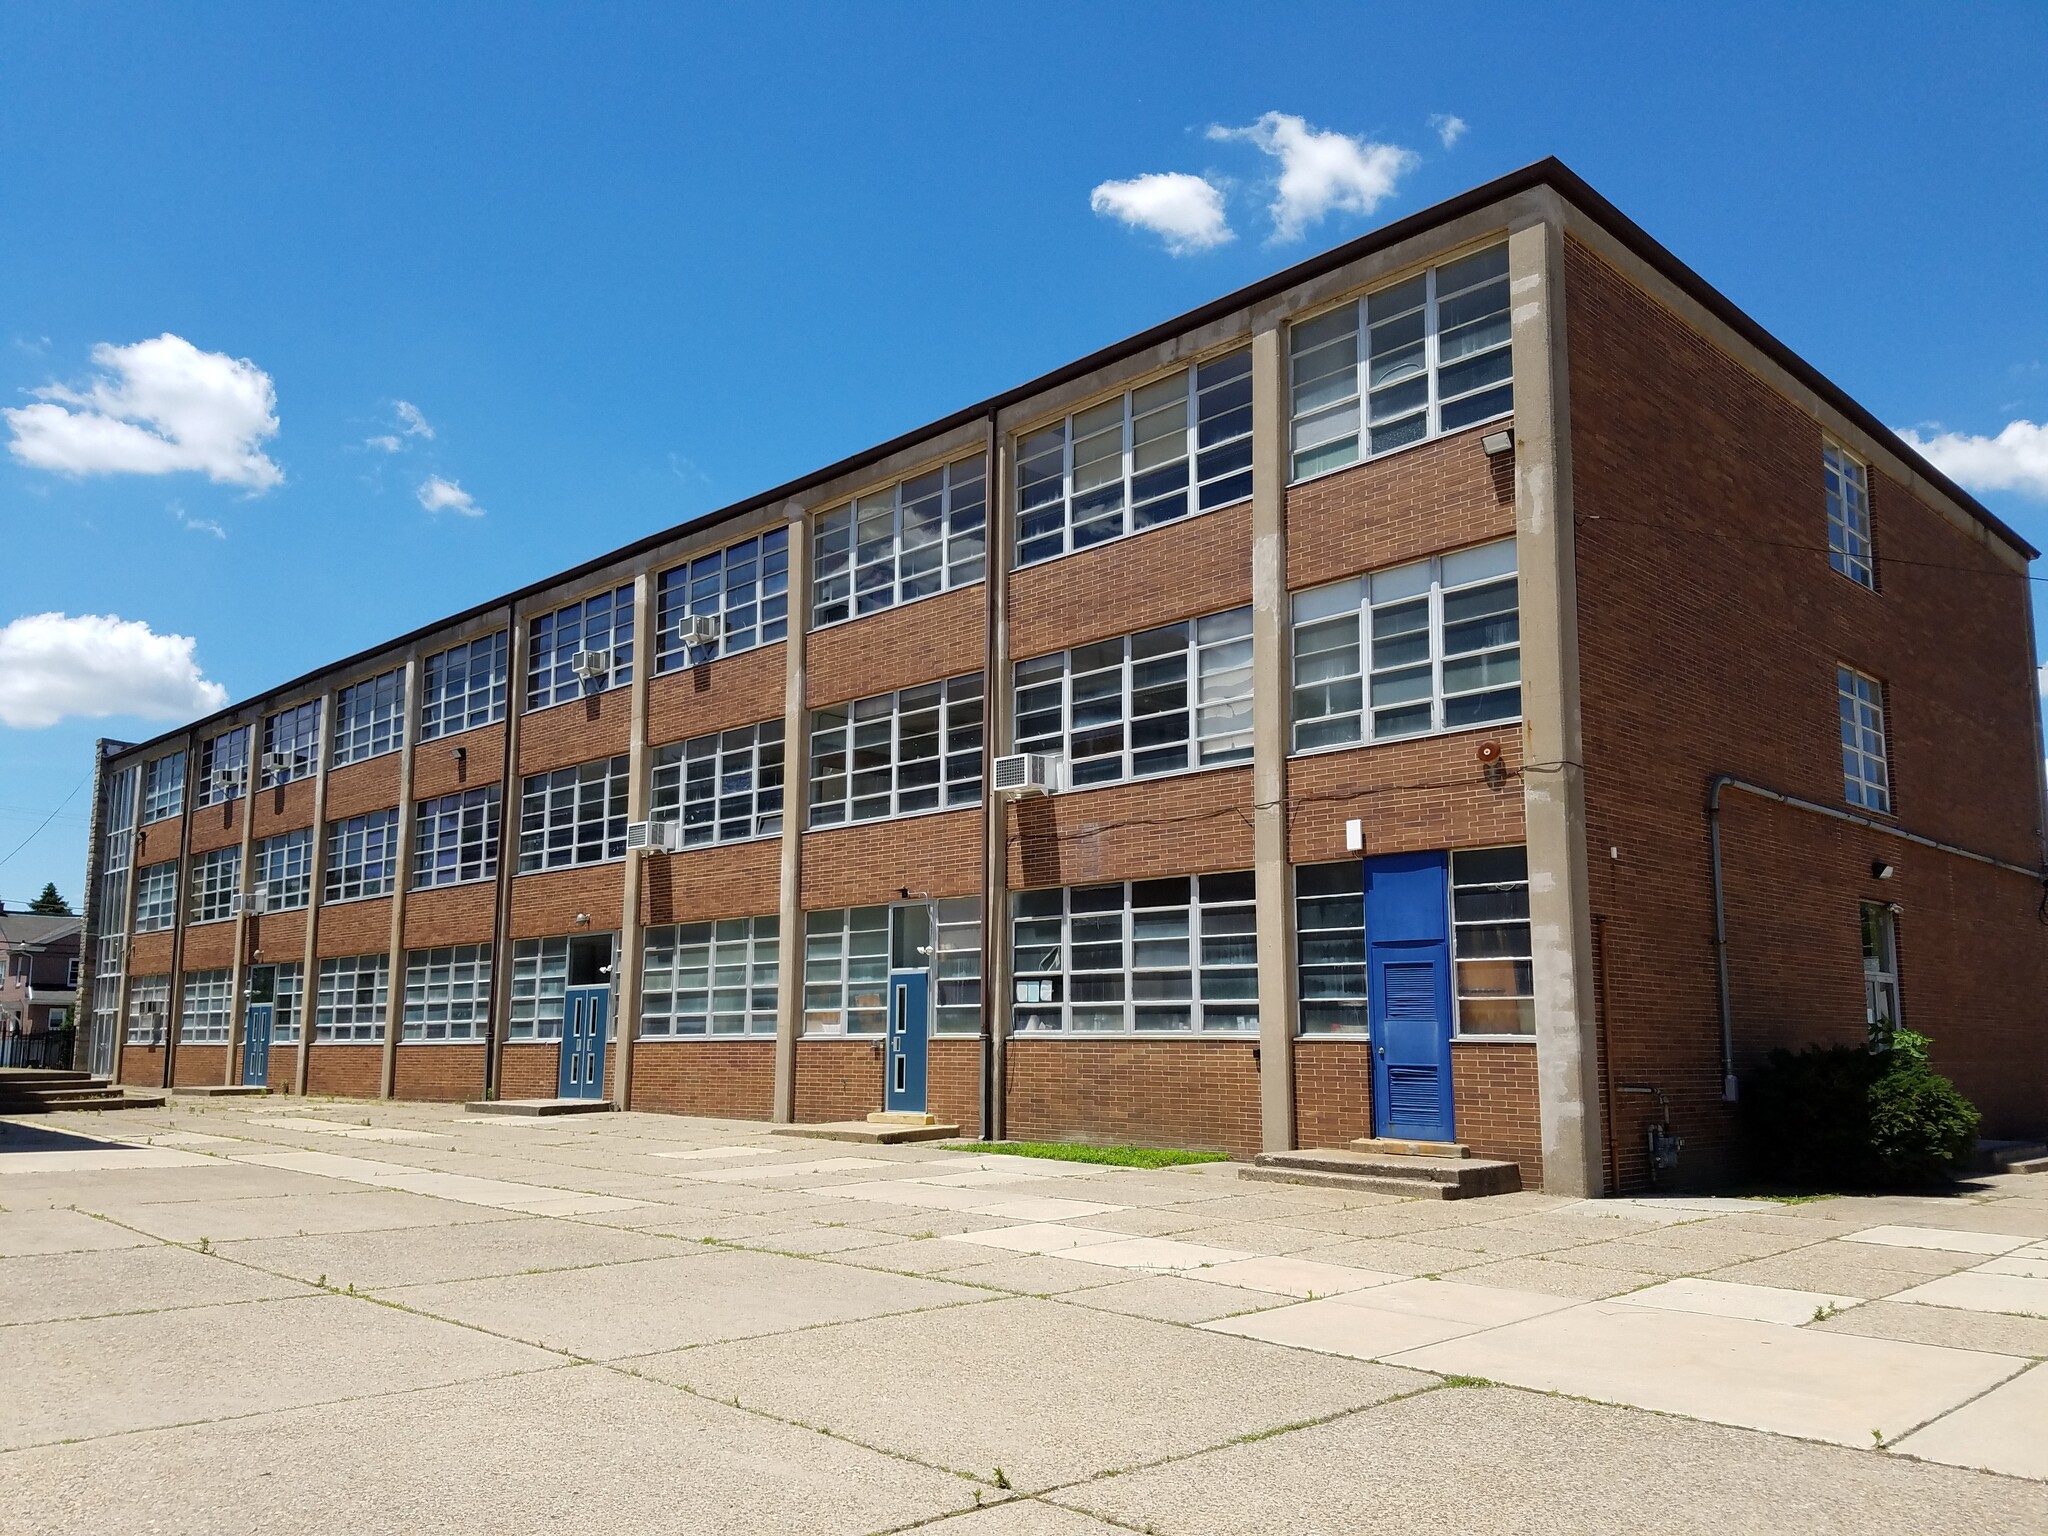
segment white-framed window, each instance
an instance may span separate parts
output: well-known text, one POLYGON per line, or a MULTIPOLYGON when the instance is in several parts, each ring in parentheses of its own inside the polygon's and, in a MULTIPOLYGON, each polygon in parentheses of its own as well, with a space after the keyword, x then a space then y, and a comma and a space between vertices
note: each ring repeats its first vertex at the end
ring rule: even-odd
POLYGON ((272 1045, 298 1044, 300 1037, 304 1000, 304 966, 299 961, 274 966, 272 1045))
POLYGON ((775 1032, 778 994, 779 920, 774 915, 650 927, 645 934, 640 1035, 649 1038, 692 1038, 751 1035, 772 1037, 775 1032))
POLYGON ((1507 247, 1503 244, 1434 268, 1290 328, 1292 475, 1299 480, 1504 415, 1513 411, 1507 247))
POLYGON ((810 825, 814 828, 979 803, 982 788, 983 680, 979 674, 969 674, 812 712, 810 825))
POLYGON ((508 1038, 517 1040, 558 1039, 562 1033, 568 970, 568 941, 566 937, 515 940, 508 1011, 508 1038))
POLYGON ((171 860, 144 867, 137 876, 133 932, 144 933, 167 930, 175 926, 177 918, 177 861, 171 860))
POLYGON ((1293 743, 1295 751, 1404 737, 1519 719, 1521 711, 1516 543, 1505 540, 1294 594, 1292 603, 1293 743))
POLYGON ((337 767, 401 749, 404 743, 404 699, 407 670, 402 666, 337 691, 331 765, 337 767))
POLYGON ((1862 903, 1860 910, 1863 968, 1866 1000, 1866 1026, 1872 1040, 1887 1043, 1901 1022, 1897 946, 1897 914, 1888 903, 1862 903))
POLYGON ((812 626, 816 628, 891 607, 984 578, 987 513, 985 460, 976 454, 819 514, 815 523, 812 626))
POLYGON ((186 758, 182 750, 153 760, 144 767, 142 819, 145 824, 179 816, 183 811, 186 758))
POLYGON ((1251 494, 1251 350, 1247 347, 1141 386, 1022 437, 1017 444, 1017 565, 1031 564, 1244 499, 1251 494))
POLYGON ((390 894, 395 885, 399 837, 399 815, 395 807, 328 823, 323 901, 339 902, 390 894))
POLYGON ((123 962, 120 945, 110 941, 115 936, 103 935, 98 941, 93 971, 92 1005, 90 1016, 92 1034, 95 1044, 115 1038, 121 1026, 119 1010, 119 993, 123 962))
POLYGON ((202 806, 230 802, 247 791, 251 727, 243 724, 216 735, 201 744, 198 762, 199 769, 196 802, 202 806))
POLYGON ((502 630, 424 658, 419 733, 422 742, 497 722, 505 716, 507 689, 508 634, 502 630))
POLYGON ((1883 685, 1874 678, 1846 666, 1838 666, 1838 709, 1846 801, 1851 804, 1888 815, 1890 808, 1883 685))
POLYGON ((788 529, 779 527, 660 573, 656 584, 657 674, 786 639, 788 620, 788 529), (709 617, 718 620, 719 636, 709 644, 685 645, 679 626, 684 617, 709 617))
POLYGON ((128 895, 135 840, 135 795, 139 774, 137 766, 119 770, 109 781, 102 804, 103 820, 100 885, 95 916, 101 931, 109 933, 126 933, 129 929, 128 895))
POLYGON ((235 899, 239 891, 240 851, 239 846, 231 846, 192 856, 190 863, 187 921, 196 924, 228 919, 235 915, 235 899))
POLYGON ((1019 892, 1012 896, 1015 989, 1012 1016, 1015 1031, 1038 1033, 1247 1033, 1258 1029, 1254 876, 1248 871, 1019 892))
POLYGON ((625 856, 629 757, 622 755, 526 777, 522 783, 521 828, 517 870, 521 873, 593 863, 625 856))
POLYGON ((409 1042, 482 1040, 488 1035, 492 963, 492 945, 486 943, 438 947, 408 952, 400 1038, 409 1042))
POLYGON ((300 828, 255 841, 252 850, 252 905, 262 912, 277 912, 305 908, 310 902, 312 861, 314 842, 312 828, 300 828), (260 904, 253 901, 256 889, 262 891, 260 904))
POLYGON ((782 822, 784 762, 784 725, 779 719, 661 746, 653 754, 650 819, 680 823, 686 847, 736 841, 780 833, 782 822))
POLYGON ((322 701, 317 698, 265 718, 263 740, 264 757, 260 783, 265 788, 280 786, 315 774, 318 768, 321 709, 322 701))
POLYGON ((421 802, 417 805, 412 881, 415 889, 492 878, 497 873, 501 803, 501 787, 493 784, 421 802))
POLYGON ((629 583, 534 617, 530 623, 526 709, 534 710, 628 684, 632 676, 634 615, 634 587, 629 583), (607 671, 586 681, 573 671, 574 658, 581 652, 604 652, 607 657, 607 671))
POLYGON ((882 1035, 886 1026, 888 978, 890 965, 890 909, 887 905, 823 910, 805 912, 804 1035, 882 1035))
POLYGON ((932 974, 934 1033, 950 1035, 976 1035, 980 1031, 982 1007, 981 943, 982 935, 982 903, 978 897, 941 899, 934 903, 932 974))
POLYGON ((1356 858, 1294 868, 1298 1026, 1303 1035, 1366 1035, 1369 1031, 1362 860, 1356 858))
POLYGON ((1824 441, 1823 462, 1830 566, 1852 580, 1874 590, 1874 567, 1869 494, 1866 466, 1832 441, 1824 441))
POLYGON ((314 1041, 324 1043, 357 1043, 383 1041, 389 990, 389 954, 373 954, 322 959, 319 964, 314 1026, 314 1041))
POLYGON ((1061 754, 1071 788, 1249 760, 1252 754, 1252 609, 1244 607, 1017 663, 1014 669, 1017 752, 1061 754))
POLYGON ((129 987, 126 1043, 130 1045, 155 1046, 164 1043, 168 1039, 170 980, 168 975, 134 976, 129 987))
POLYGON ((1454 850, 1451 855, 1452 945, 1458 1035, 1486 1037, 1533 1037, 1535 1030, 1533 968, 1527 857, 1525 846, 1454 850))
POLYGON ((80 957, 74 956, 67 960, 65 987, 70 990, 76 990, 79 986, 82 962, 80 957))
POLYGON ((226 968, 184 972, 180 1011, 179 1042, 188 1045, 224 1044, 228 1041, 231 1010, 231 973, 226 968))

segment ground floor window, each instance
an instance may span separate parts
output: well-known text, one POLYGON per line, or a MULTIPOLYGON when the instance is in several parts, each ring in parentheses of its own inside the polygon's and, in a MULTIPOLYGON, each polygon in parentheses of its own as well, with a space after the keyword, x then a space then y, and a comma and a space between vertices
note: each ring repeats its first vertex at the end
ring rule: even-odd
POLYGON ((934 905, 935 927, 932 961, 935 1031, 940 1034, 975 1035, 980 1032, 982 1007, 981 944, 982 940, 982 905, 979 898, 938 900, 934 905))
POLYGON ((1296 947, 1299 1029, 1306 1034, 1364 1034, 1368 1028, 1366 963, 1361 860, 1353 859, 1336 863, 1302 866, 1295 870, 1296 947))
POLYGON ((1458 1033, 1467 1036, 1531 1036, 1535 1033, 1532 945, 1526 848, 1512 847, 1456 851, 1451 855, 1453 943, 1458 1033))
POLYGON ((640 1032, 646 1038, 698 1038, 710 1036, 773 1036, 776 1029, 780 940, 778 917, 758 916, 649 928, 645 934, 640 1032))
POLYGON ((564 995, 567 984, 569 939, 559 938, 518 940, 514 945, 508 1015, 508 1038, 516 1040, 557 1039, 561 1037, 564 1013, 564 995))
POLYGON ((226 1044, 229 1032, 231 991, 231 973, 224 968, 185 973, 181 1001, 179 1039, 181 1044, 226 1044))
POLYGON ((324 959, 320 962, 315 1014, 315 1041, 323 1043, 363 1043, 383 1041, 389 990, 389 955, 379 954, 324 959))
POLYGON ((808 1035, 879 1035, 884 1032, 890 955, 890 908, 884 905, 808 912, 805 916, 805 978, 803 1030, 808 1035))
POLYGON ((1900 1022, 1897 953, 1897 915, 1889 904, 1865 903, 1861 908, 1863 966, 1866 1000, 1866 1024, 1873 1040, 1887 1041, 1900 1022))
POLYGON ((408 952, 401 1034, 405 1041, 465 1041, 485 1038, 488 1028, 492 965, 490 944, 469 944, 408 952))
POLYGON ((165 1042, 168 1025, 169 975, 164 975, 136 976, 130 983, 126 1043, 131 1045, 156 1046, 165 1042))
POLYGON ((300 1037, 304 1000, 304 967, 300 962, 272 966, 272 1001, 273 1009, 271 1043, 275 1045, 298 1044, 300 1037))

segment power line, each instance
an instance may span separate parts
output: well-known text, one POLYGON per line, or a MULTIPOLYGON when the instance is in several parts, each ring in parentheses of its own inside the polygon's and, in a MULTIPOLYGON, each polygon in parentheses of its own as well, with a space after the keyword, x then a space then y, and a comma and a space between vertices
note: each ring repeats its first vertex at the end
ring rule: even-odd
POLYGON ((60 804, 45 817, 41 824, 6 855, 0 858, 0 866, 7 864, 50 825, 84 786, 92 774, 89 769, 60 804))

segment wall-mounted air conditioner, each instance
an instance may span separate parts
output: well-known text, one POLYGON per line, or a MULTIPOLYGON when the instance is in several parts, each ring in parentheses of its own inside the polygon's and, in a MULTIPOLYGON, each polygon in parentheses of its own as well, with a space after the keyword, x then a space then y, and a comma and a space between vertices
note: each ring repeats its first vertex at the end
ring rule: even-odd
POLYGON ((1021 795, 1056 793, 1059 787, 1059 759, 1056 755, 1031 753, 997 757, 993 763, 992 785, 994 792, 1021 795))
POLYGON ((627 846, 628 850, 641 849, 651 852, 674 852, 681 846, 681 828, 679 823, 667 820, 629 822, 627 829, 627 846))
POLYGON ((258 882, 251 886, 246 898, 246 910, 252 913, 262 913, 268 911, 268 883, 258 882))
POLYGON ((607 679, 611 670, 611 652, 607 649, 580 650, 571 657, 570 668, 575 677, 587 682, 607 679))
POLYGON ((685 615, 677 621, 675 633, 678 645, 689 648, 709 646, 718 642, 722 632, 722 621, 720 616, 712 614, 685 615))
POLYGON ((217 790, 232 791, 240 787, 242 780, 242 770, 234 768, 213 769, 209 780, 211 787, 217 790))
POLYGON ((288 773, 292 767, 292 759, 289 754, 276 752, 266 752, 262 754, 261 765, 266 773, 288 773))

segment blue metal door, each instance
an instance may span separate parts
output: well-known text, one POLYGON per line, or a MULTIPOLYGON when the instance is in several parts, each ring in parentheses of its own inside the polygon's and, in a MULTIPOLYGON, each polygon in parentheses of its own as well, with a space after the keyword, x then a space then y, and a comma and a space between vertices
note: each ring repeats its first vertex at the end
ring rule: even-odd
POLYGON ((886 1062, 885 1110, 923 1112, 927 1109, 927 1066, 930 1023, 929 973, 925 970, 891 971, 886 1062))
POLYGON ((1425 1142, 1454 1140, 1451 1046, 1452 1025, 1447 856, 1439 852, 1366 858, 1363 871, 1369 1017, 1373 1060, 1374 1135, 1425 1142))
POLYGON ((608 1014, 609 986, 585 986, 565 989, 558 1094, 562 1098, 596 1099, 602 1097, 608 1014))
POLYGON ((244 1046, 241 1081, 245 1086, 266 1086, 273 1025, 274 1004, 265 1002, 250 1004, 246 1010, 244 1030, 244 1046))

